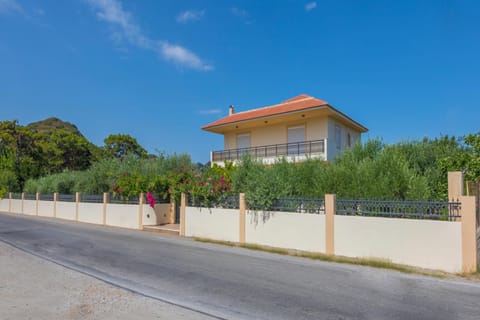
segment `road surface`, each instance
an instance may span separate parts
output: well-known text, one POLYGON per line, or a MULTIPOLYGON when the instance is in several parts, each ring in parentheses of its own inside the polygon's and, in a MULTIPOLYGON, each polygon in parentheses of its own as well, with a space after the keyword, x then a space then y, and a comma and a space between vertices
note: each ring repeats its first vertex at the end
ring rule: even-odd
POLYGON ((104 227, 43 218, 4 214, 0 214, 0 240, 28 252, 117 286, 128 289, 146 296, 186 308, 213 319, 440 319, 480 319, 480 285, 475 282, 447 279, 439 279, 399 273, 394 271, 324 262, 196 242, 192 240, 137 231, 104 227))

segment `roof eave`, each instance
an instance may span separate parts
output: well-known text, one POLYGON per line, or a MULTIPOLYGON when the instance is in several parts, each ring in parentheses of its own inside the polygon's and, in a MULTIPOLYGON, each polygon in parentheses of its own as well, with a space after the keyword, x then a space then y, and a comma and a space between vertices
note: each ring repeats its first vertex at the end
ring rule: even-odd
POLYGON ((209 129, 215 129, 238 124, 252 121, 256 120, 273 118, 275 117, 293 114, 304 112, 307 110, 315 110, 322 109, 329 106, 328 104, 323 104, 325 105, 320 105, 312 107, 307 107, 302 109, 291 111, 284 112, 272 115, 256 117, 254 118, 243 120, 230 122, 218 125, 210 125, 210 124, 203 127, 202 126, 202 130, 209 131, 211 130, 209 129))

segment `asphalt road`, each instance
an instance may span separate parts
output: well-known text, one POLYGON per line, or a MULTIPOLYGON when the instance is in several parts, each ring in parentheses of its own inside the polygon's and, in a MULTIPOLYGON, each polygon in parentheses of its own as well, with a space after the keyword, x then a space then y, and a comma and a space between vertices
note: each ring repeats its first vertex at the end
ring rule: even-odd
POLYGON ((468 319, 480 320, 480 284, 473 282, 448 279, 438 279, 370 268, 330 263, 202 243, 175 237, 32 217, 0 214, 0 240, 21 249, 75 270, 127 289, 217 318, 234 319, 468 319))

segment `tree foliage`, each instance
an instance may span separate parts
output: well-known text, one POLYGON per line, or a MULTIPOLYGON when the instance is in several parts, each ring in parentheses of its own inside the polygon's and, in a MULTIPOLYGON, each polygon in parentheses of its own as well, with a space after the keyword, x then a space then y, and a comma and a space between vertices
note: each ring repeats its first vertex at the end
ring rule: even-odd
POLYGON ((136 139, 127 134, 110 134, 104 141, 104 150, 106 158, 113 158, 113 157, 122 159, 129 155, 134 155, 143 158, 147 158, 147 151, 138 143, 136 139))

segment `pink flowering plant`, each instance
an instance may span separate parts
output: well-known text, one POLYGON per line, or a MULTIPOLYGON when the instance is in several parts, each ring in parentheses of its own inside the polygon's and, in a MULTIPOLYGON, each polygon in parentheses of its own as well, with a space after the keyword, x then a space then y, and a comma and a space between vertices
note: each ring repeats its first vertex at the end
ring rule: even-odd
POLYGON ((213 167, 202 170, 195 171, 192 178, 188 192, 194 203, 197 203, 202 206, 213 207, 231 194, 231 181, 229 176, 223 168, 217 167, 213 167))

